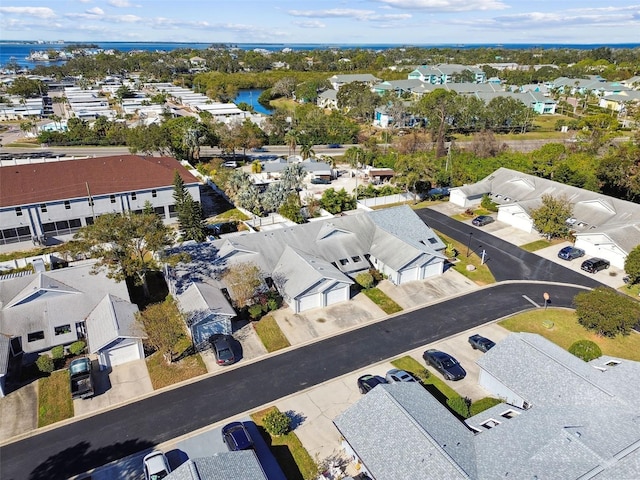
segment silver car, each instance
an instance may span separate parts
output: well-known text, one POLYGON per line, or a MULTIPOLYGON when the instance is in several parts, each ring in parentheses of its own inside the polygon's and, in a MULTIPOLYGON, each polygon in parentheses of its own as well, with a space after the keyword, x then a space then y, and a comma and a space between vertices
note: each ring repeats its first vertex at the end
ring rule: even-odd
POLYGON ((410 374, 403 370, 397 369, 391 369, 386 374, 386 379, 388 383, 412 382, 416 382, 416 379, 410 374))
POLYGON ((171 473, 171 469, 164 453, 158 451, 154 451, 143 457, 143 465, 145 473, 145 480, 160 480, 166 477, 171 473))

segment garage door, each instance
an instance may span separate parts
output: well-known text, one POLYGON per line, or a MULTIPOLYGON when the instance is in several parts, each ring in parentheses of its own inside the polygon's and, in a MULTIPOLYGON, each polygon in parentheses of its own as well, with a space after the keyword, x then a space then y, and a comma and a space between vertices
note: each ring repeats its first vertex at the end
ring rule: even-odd
POLYGON ((533 220, 527 215, 522 213, 514 214, 503 209, 500 209, 497 218, 497 220, 508 224, 523 231, 530 233, 533 229, 533 220))
POLYGON ((126 345, 120 346, 109 349, 106 355, 107 359, 108 366, 114 366, 122 364, 128 362, 140 359, 140 355, 139 348, 137 343, 133 343, 126 345))
POLYGON ((325 292, 325 307, 342 301, 348 300, 347 294, 348 290, 348 286, 343 284, 337 284, 329 290, 325 292))
POLYGON ((315 308, 320 307, 320 295, 316 293, 301 297, 298 300, 298 312, 300 312, 311 309, 315 308))
POLYGON ((408 282, 413 281, 418 279, 417 275, 418 273, 418 267, 414 267, 403 271, 399 272, 399 282, 397 283, 402 284, 408 282))

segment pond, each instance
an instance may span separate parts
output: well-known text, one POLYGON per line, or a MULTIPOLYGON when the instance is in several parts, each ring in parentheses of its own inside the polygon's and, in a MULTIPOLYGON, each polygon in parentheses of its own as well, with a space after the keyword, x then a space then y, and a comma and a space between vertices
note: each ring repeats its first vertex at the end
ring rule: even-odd
POLYGON ((250 105, 254 108, 256 112, 268 115, 272 114, 272 110, 266 108, 258 102, 259 98, 264 89, 241 89, 236 97, 233 101, 236 105, 243 102, 250 105))

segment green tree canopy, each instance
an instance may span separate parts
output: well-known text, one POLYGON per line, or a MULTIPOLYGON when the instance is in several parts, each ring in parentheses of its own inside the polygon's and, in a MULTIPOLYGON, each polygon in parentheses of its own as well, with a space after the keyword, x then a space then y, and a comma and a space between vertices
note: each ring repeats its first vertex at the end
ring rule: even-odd
POLYGON ((175 348, 179 341, 186 336, 184 317, 179 310, 176 301, 169 295, 164 302, 154 304, 147 306, 142 312, 137 312, 136 317, 138 326, 146 335, 145 343, 149 345, 165 357, 166 363, 172 363, 175 353, 175 348))
POLYGON ((627 256, 624 266, 625 271, 629 277, 629 284, 635 284, 640 282, 640 245, 637 245, 627 256))
POLYGON ((329 189, 325 190, 320 201, 323 208, 330 213, 335 214, 340 213, 344 211, 351 210, 356 208, 356 201, 354 197, 348 194, 344 188, 338 191, 330 187, 329 189))
POLYGON ((530 214, 533 220, 535 228, 542 234, 550 238, 558 237, 563 238, 569 234, 569 228, 566 223, 568 219, 572 217, 573 207, 569 200, 564 196, 555 197, 549 194, 544 194, 541 198, 541 206, 531 211, 530 214))
POLYGON ((579 293, 574 300, 578 322, 586 328, 594 331, 598 334, 609 337, 614 337, 619 334, 627 335, 640 319, 640 303, 607 287, 599 287, 591 291, 579 293))

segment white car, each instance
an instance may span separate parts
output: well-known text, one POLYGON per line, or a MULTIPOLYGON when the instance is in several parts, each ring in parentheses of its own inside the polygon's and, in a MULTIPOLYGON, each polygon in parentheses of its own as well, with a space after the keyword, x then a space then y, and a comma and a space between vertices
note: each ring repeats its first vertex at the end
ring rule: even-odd
POLYGON ((159 451, 153 451, 144 457, 143 461, 143 465, 145 473, 145 480, 160 480, 168 476, 171 470, 165 454, 159 451))
POLYGON ((391 369, 386 374, 386 378, 387 382, 391 383, 408 382, 416 382, 416 379, 410 374, 403 370, 395 369, 391 369))

